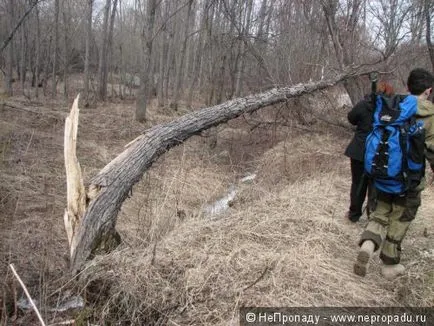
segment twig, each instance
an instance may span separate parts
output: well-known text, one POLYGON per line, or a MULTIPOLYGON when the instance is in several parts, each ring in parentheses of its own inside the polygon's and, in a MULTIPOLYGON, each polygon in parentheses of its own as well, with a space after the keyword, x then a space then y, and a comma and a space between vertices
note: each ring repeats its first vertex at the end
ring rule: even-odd
POLYGON ((41 324, 41 325, 46 326, 46 325, 39 312, 27 289, 25 285, 17 273, 12 263, 9 266, 11 269, 14 275, 17 279, 23 289, 33 308, 41 324))
POLYGON ((155 263, 156 252, 157 242, 155 242, 153 249, 151 263, 151 265, 154 265, 155 263))
POLYGON ((30 6, 24 14, 17 23, 13 30, 10 33, 8 37, 4 40, 0 49, 0 53, 4 52, 3 51, 9 43, 13 38, 15 33, 25 20, 26 18, 30 13, 34 7, 38 4, 39 0, 37 0, 30 4, 30 6))
POLYGON ((260 281, 265 275, 269 269, 269 266, 267 266, 261 274, 254 282, 243 289, 243 291, 245 291, 250 288, 252 287, 260 281))
POLYGON ((69 320, 65 320, 67 321, 58 322, 53 324, 47 325, 50 326, 65 325, 73 325, 75 322, 75 320, 73 319, 69 320))

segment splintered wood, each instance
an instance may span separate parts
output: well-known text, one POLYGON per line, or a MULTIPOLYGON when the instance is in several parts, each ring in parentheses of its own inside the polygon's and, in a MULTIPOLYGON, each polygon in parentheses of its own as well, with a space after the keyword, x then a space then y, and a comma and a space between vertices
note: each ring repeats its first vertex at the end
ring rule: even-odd
POLYGON ((79 113, 78 102, 79 96, 77 96, 73 103, 71 111, 65 122, 64 151, 67 185, 67 207, 64 214, 64 221, 70 248, 70 255, 72 257, 76 247, 76 232, 86 209, 86 194, 80 166, 76 154, 78 123, 79 113))

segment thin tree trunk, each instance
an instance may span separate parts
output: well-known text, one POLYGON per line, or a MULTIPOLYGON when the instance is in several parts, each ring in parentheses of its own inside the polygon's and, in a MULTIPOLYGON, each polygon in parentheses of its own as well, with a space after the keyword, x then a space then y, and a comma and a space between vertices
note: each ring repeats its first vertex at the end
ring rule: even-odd
POLYGON ((40 65, 41 37, 40 24, 39 13, 39 9, 37 5, 36 5, 35 9, 36 23, 36 44, 35 75, 35 85, 36 89, 35 90, 35 95, 37 99, 39 96, 40 70, 40 65))
POLYGON ((52 81, 52 98, 55 98, 57 94, 57 82, 56 77, 57 73, 58 55, 58 50, 59 28, 59 0, 55 0, 55 23, 54 21, 55 29, 54 43, 53 56, 53 60, 52 81))
POLYGON ((26 71, 26 46, 27 48, 26 39, 26 33, 25 22, 21 27, 21 40, 20 63, 20 78, 22 95, 25 95, 25 91, 26 71))
POLYGON ((152 58, 153 38, 153 34, 156 8, 157 0, 148 0, 147 15, 147 31, 146 35, 142 35, 142 40, 144 48, 144 59, 140 83, 140 88, 136 103, 136 113, 135 117, 137 121, 142 122, 146 122, 146 111, 148 98, 150 91, 149 85, 151 80, 150 75, 152 67, 152 58))
POLYGON ((69 56, 69 52, 68 39, 67 32, 69 28, 68 18, 67 18, 65 10, 65 6, 66 4, 64 2, 63 14, 64 34, 64 59, 63 57, 64 65, 63 70, 64 90, 63 90, 65 102, 68 98, 68 76, 69 56))
MULTIPOLYGON (((104 72, 104 82, 106 89, 105 94, 107 94, 107 87, 108 71, 109 67, 112 74, 112 63, 111 63, 113 55, 113 42, 114 24, 117 7, 118 0, 114 0, 110 19, 110 25, 108 35, 107 54, 108 60, 106 61, 107 67, 105 67, 104 72)), ((113 95, 113 80, 112 82, 112 97, 113 95)))
POLYGON ((85 51, 84 74, 85 75, 84 80, 84 100, 86 104, 88 104, 89 98, 89 91, 90 73, 89 69, 90 53, 90 43, 92 32, 92 20, 93 4, 93 0, 88 0, 87 3, 87 24, 86 28, 85 51))
POLYGON ((174 51, 175 47, 175 33, 177 25, 176 22, 178 21, 175 19, 174 21, 173 32, 169 35, 168 42, 167 58, 166 59, 165 69, 164 88, 164 96, 165 101, 168 101, 170 96, 170 82, 171 78, 170 74, 172 69, 174 59, 173 58, 174 51))
POLYGON ((202 58, 204 51, 203 52, 204 44, 204 32, 206 28, 207 16, 209 5, 210 0, 206 0, 203 5, 201 22, 200 25, 200 31, 197 48, 194 62, 193 67, 193 77, 189 89, 187 100, 187 107, 191 107, 194 90, 199 80, 201 74, 202 58))
MULTIPOLYGON (((8 96, 12 96, 13 94, 13 84, 12 86, 13 78, 13 73, 14 51, 13 44, 12 42, 8 42, 9 45, 7 61, 8 62, 6 70, 6 89, 8 96)), ((8 19, 10 34, 12 35, 14 20, 14 0, 9 0, 8 3, 9 15, 9 19, 8 19)))
POLYGON ((157 88, 157 99, 158 105, 159 107, 163 107, 165 105, 164 94, 165 66, 164 63, 167 61, 168 43, 167 37, 168 36, 164 35, 160 38, 161 40, 161 45, 159 68, 159 78, 157 88))
MULTIPOLYGON (((236 97, 240 96, 243 86, 244 73, 245 57, 245 42, 241 41, 239 52, 239 60, 236 79, 235 94, 236 97)), ((251 16, 253 4, 253 0, 248 0, 247 2, 246 25, 243 29, 244 33, 244 37, 246 38, 250 32, 250 28, 251 16)), ((266 4, 266 0, 264 0, 262 5, 261 10, 266 10, 262 7, 266 4)), ((263 28, 263 23, 258 26, 261 31, 263 28)), ((260 21, 263 22, 263 20, 260 21)))
POLYGON ((431 62, 433 70, 434 70, 434 44, 432 43, 431 34, 431 19, 432 13, 434 6, 432 3, 432 0, 425 0, 424 3, 424 7, 426 23, 426 40, 430 57, 431 62))
MULTIPOLYGON (((124 89, 125 73, 125 69, 124 64, 125 66, 123 55, 123 48, 121 43, 119 46, 120 64, 120 69, 119 73, 121 81, 119 83, 119 95, 121 99, 124 99, 124 89)), ((121 33, 122 35, 122 32, 121 33)))
POLYGON ((208 38, 207 42, 208 46, 208 50, 206 55, 208 60, 208 77, 207 75, 208 82, 207 87, 208 85, 208 94, 206 104, 211 105, 213 100, 215 87, 213 79, 214 79, 214 50, 213 44, 214 44, 213 36, 214 15, 216 10, 216 6, 215 2, 212 2, 211 7, 211 13, 209 17, 207 29, 208 33, 208 38))
POLYGON ((48 46, 46 51, 45 60, 44 74, 43 86, 43 92, 44 96, 46 96, 48 91, 48 83, 49 77, 52 72, 50 69, 51 65, 50 56, 52 44, 52 37, 51 35, 48 44, 48 46))
MULTIPOLYGON (((219 105, 192 112, 164 125, 157 125, 127 145, 127 149, 102 169, 90 182, 88 194, 82 194, 84 181, 80 178, 73 183, 77 185, 75 193, 81 194, 75 204, 68 201, 68 210, 65 216, 71 255, 71 271, 75 274, 80 271, 86 261, 98 252, 102 253, 112 250, 121 241, 115 229, 118 214, 123 202, 128 196, 133 185, 139 181, 146 170, 166 151, 200 132, 235 118, 243 114, 250 113, 264 107, 284 102, 291 98, 335 85, 343 77, 339 75, 337 79, 271 90, 263 93, 235 99, 219 105), (82 205, 86 202, 83 197, 90 199, 83 212, 82 205), (76 209, 70 211, 70 207, 76 209)), ((79 165, 65 161, 66 166, 71 170, 76 171, 72 166, 78 166, 78 172, 70 174, 71 178, 80 174, 79 165)), ((71 160, 75 160, 75 147, 68 151, 73 154, 71 160)), ((73 190, 68 184, 68 194, 74 194, 73 190)), ((74 139, 68 131, 69 139, 74 139)), ((75 110, 71 110, 72 117, 75 110)))
POLYGON ((181 90, 182 78, 184 74, 184 70, 185 58, 187 46, 189 29, 191 16, 192 12, 192 8, 193 0, 189 0, 188 5, 187 15, 184 26, 184 33, 182 46, 180 55, 179 64, 176 75, 175 84, 174 99, 171 105, 171 107, 177 110, 178 104, 179 99, 181 90))
POLYGON ((99 99, 104 101, 106 99, 107 87, 107 66, 108 44, 108 26, 111 3, 111 0, 106 0, 106 4, 104 8, 103 34, 103 40, 100 51, 99 63, 98 74, 98 93, 99 99))

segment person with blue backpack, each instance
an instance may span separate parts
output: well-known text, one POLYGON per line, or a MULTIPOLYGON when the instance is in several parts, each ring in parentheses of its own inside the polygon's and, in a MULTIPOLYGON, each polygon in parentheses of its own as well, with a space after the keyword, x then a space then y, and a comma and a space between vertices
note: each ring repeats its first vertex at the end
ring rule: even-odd
POLYGON ((420 194, 425 185, 425 158, 429 161, 431 168, 434 172, 434 104, 427 99, 431 92, 434 84, 434 76, 426 70, 418 68, 411 71, 407 81, 409 95, 398 95, 390 97, 379 95, 375 95, 376 103, 374 112, 373 129, 367 138, 365 148, 365 172, 376 189, 376 206, 364 231, 361 236, 359 243, 360 247, 354 267, 354 273, 360 276, 365 276, 373 253, 379 250, 383 265, 381 270, 384 277, 391 280, 405 272, 405 267, 400 263, 401 255, 401 244, 412 221, 415 217, 421 203, 420 194))
MULTIPOLYGON (((346 218, 352 222, 358 222, 362 215, 366 194, 368 194, 368 203, 366 208, 368 217, 374 206, 373 196, 376 194, 368 184, 368 180, 364 176, 364 151, 366 138, 372 130, 374 103, 371 95, 366 95, 363 99, 356 104, 350 111, 347 116, 349 122, 356 127, 354 135, 347 147, 344 154, 350 158, 351 174, 350 205, 348 212, 346 214, 346 218)), ((388 83, 383 81, 377 84, 374 81, 373 86, 374 92, 388 96, 392 96, 394 92, 393 87, 388 83)))

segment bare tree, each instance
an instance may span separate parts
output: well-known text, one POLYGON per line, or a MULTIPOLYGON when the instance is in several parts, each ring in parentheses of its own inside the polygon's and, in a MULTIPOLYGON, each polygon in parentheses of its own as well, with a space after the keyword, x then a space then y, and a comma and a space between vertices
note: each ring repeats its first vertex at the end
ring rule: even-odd
POLYGON ((432 41, 431 34, 431 20, 433 15, 434 9, 434 5, 432 1, 428 0, 424 0, 424 10, 426 25, 426 42, 427 44, 431 62, 431 64, 434 71, 434 45, 432 41))
POLYGON ((14 22, 14 2, 13 0, 9 0, 8 3, 9 18, 8 20, 9 30, 10 30, 9 34, 12 35, 7 43, 2 46, 7 47, 5 46, 9 45, 9 47, 7 55, 7 59, 6 82, 6 90, 8 95, 11 96, 13 95, 13 88, 12 84, 13 80, 13 69, 14 51, 13 44, 9 41, 12 39, 14 28, 13 30, 14 22))
MULTIPOLYGON (((236 97, 240 96, 243 87, 245 63, 245 42, 239 42, 239 51, 238 53, 239 59, 237 63, 236 75, 235 90, 235 95, 236 97)), ((243 39, 247 38, 250 32, 251 18, 253 5, 253 1, 249 0, 247 3, 246 17, 242 20, 246 20, 245 26, 241 27, 243 35, 243 39)), ((264 22, 266 7, 266 0, 262 0, 261 10, 259 15, 260 19, 258 31, 258 37, 263 38, 263 34, 264 22)))
MULTIPOLYGON (((340 3, 339 0, 321 0, 321 3, 327 26, 333 45, 338 66, 341 71, 344 71, 349 66, 355 64, 355 55, 357 52, 358 36, 358 32, 357 28, 362 6, 362 0, 346 1, 347 9, 344 16, 339 16, 340 3)), ((357 79, 349 79, 344 82, 345 88, 353 104, 359 101, 363 94, 357 79)))
POLYGON ((93 4, 93 0, 87 0, 86 17, 87 17, 86 30, 85 49, 84 72, 84 100, 87 105, 89 98, 89 93, 90 73, 89 69, 90 51, 90 45, 92 33, 92 22, 93 4))
POLYGON ((52 98, 55 98, 57 94, 57 73, 58 57, 58 53, 59 31, 59 0, 55 0, 55 10, 54 27, 55 31, 54 32, 54 44, 53 55, 52 76, 52 98))
POLYGON ((98 80, 98 95, 100 100, 105 100, 107 91, 107 68, 108 46, 108 31, 109 17, 111 4, 111 0, 106 0, 106 3, 104 9, 103 27, 102 36, 102 42, 101 47, 99 53, 98 80))
POLYGON ((63 45, 64 49, 63 56, 63 78, 64 88, 63 92, 64 96, 64 99, 67 100, 68 96, 68 79, 69 57, 69 51, 70 51, 69 47, 68 32, 70 28, 68 13, 66 11, 66 7, 67 5, 64 1, 63 6, 63 10, 62 14, 63 20, 63 45))
POLYGON ((155 19, 155 15, 157 3, 157 0, 148 0, 147 13, 147 27, 146 32, 144 31, 142 35, 142 43, 144 60, 142 66, 139 95, 137 95, 136 106, 136 113, 135 117, 137 121, 142 122, 146 121, 146 112, 147 102, 149 95, 149 85, 151 81, 150 74, 151 70, 151 66, 153 43, 154 39, 153 35, 155 19))
POLYGON ((36 42, 35 53, 35 71, 34 76, 35 84, 34 82, 35 90, 35 95, 37 99, 39 96, 40 71, 41 45, 41 30, 40 26, 39 9, 37 5, 36 5, 35 9, 36 31, 36 37, 35 44, 36 42))
POLYGON ((192 8, 193 0, 188 0, 187 13, 186 18, 184 22, 184 32, 182 45, 177 72, 176 77, 175 84, 174 99, 172 103, 171 102, 171 107, 176 110, 178 106, 179 97, 180 97, 182 78, 184 74, 184 68, 185 60, 187 45, 189 31, 190 21, 192 13, 192 8))

